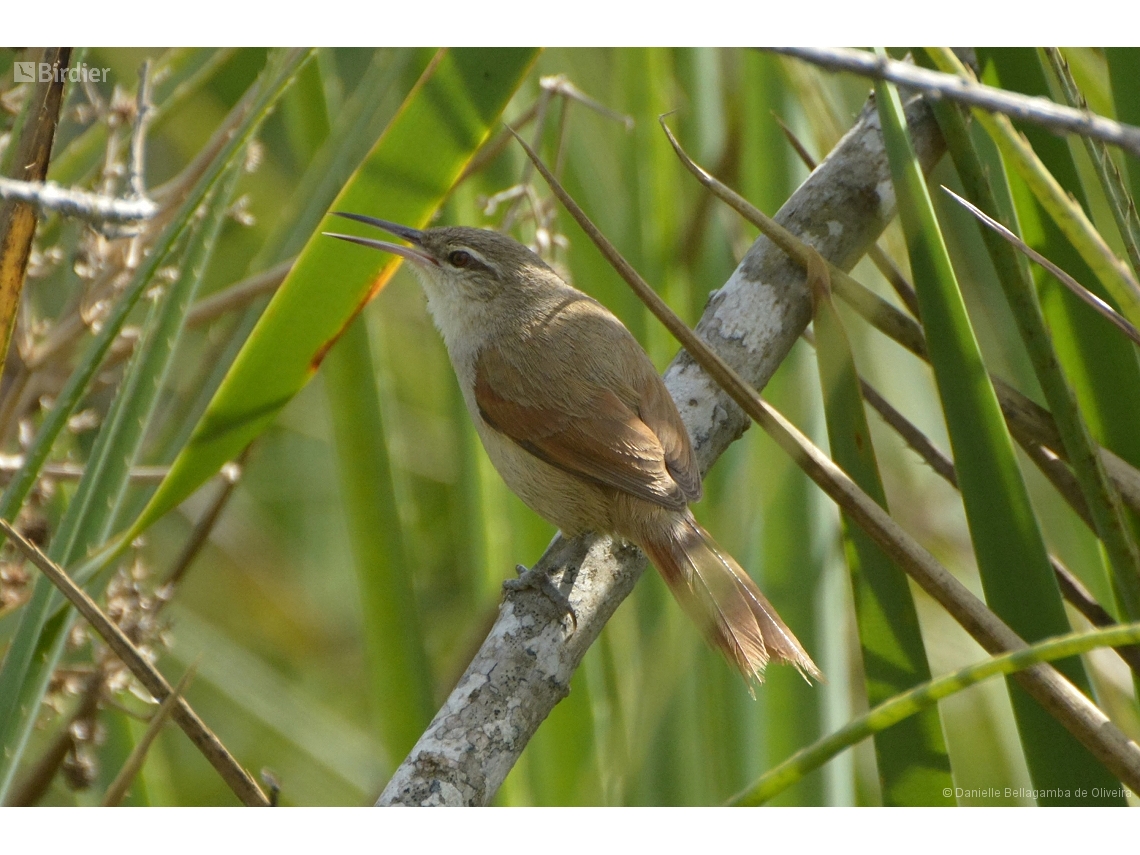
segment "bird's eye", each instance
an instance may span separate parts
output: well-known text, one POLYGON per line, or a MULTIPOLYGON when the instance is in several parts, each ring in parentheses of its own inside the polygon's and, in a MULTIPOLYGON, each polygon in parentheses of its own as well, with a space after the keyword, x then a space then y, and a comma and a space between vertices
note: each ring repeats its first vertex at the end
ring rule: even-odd
POLYGON ((458 268, 465 268, 470 266, 473 262, 473 258, 471 254, 463 250, 454 250, 448 254, 448 260, 451 265, 458 268))

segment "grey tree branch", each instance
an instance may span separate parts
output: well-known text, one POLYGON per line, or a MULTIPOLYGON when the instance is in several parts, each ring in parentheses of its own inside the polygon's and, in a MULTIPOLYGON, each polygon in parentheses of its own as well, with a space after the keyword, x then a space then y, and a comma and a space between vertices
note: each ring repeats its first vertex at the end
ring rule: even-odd
MULTIPOLYGON (((572 674, 608 619, 632 589, 647 563, 640 551, 597 537, 587 536, 570 541, 557 537, 538 564, 570 599, 578 618, 576 631, 543 594, 525 589, 506 596, 496 623, 452 693, 380 796, 379 805, 481 805, 489 802, 535 731, 557 702, 566 696, 572 674)), ((895 199, 876 111, 865 109, 852 129, 782 208, 775 218, 841 269, 850 269, 879 235, 894 214, 895 199)), ((810 320, 811 308, 802 270, 765 237, 759 237, 726 284, 712 298, 696 330, 752 387, 763 388, 810 320)), ((750 417, 683 351, 666 372, 666 384, 677 402, 704 472, 748 426, 750 417)), ((908 126, 924 168, 931 169, 945 150, 937 125, 925 104, 917 100, 907 107, 908 126)))
POLYGON ((864 51, 842 48, 790 48, 766 48, 777 53, 794 57, 831 70, 846 71, 872 78, 886 80, 924 93, 933 98, 944 98, 1047 127, 1055 133, 1074 133, 1116 145, 1140 158, 1140 128, 1116 122, 1086 110, 1081 110, 1058 104, 1046 98, 1023 95, 988 86, 956 76, 917 67, 909 63, 883 58, 864 51))
MULTIPOLYGON (((918 323, 832 264, 829 269, 833 291, 875 328, 923 360, 929 362, 924 332, 918 323)), ((1052 415, 999 377, 991 375, 1002 411, 1012 435, 1039 463, 1043 458, 1032 450, 1036 445, 1047 446, 1051 452, 1064 459, 1067 453, 1052 415)), ((759 229, 802 266, 808 263, 806 249, 799 239, 714 178, 690 160, 663 122, 667 135, 677 154, 696 177, 714 194, 759 229)), ((1115 485, 1125 503, 1140 514, 1140 473, 1107 449, 1100 448, 1099 452, 1108 475, 1115 485)), ((1061 487, 1048 468, 1043 469, 1064 496, 1069 497, 1073 492, 1061 487)), ((910 283, 899 282, 901 292, 912 290, 910 283)), ((1082 286, 1074 282, 1071 287, 1080 291, 1082 286)), ((1057 277, 1068 275, 1056 268, 1057 277)))
POLYGON ((33 205, 41 212, 55 211, 63 215, 83 219, 90 222, 123 225, 135 223, 153 218, 160 210, 153 201, 146 197, 123 199, 105 196, 76 188, 65 188, 53 182, 27 182, 0 177, 0 199, 22 201, 33 205))
MULTIPOLYGON (((1024 648, 1027 644, 915 541, 841 469, 766 402, 693 331, 688 328, 657 293, 632 268, 563 189, 530 148, 525 149, 553 191, 613 267, 652 312, 682 344, 689 354, 775 442, 872 538, 894 562, 939 603, 989 652, 998 653, 1024 648)), ((1121 732, 1092 702, 1053 668, 1040 668, 1016 675, 1016 679, 1040 704, 1070 730, 1106 768, 1133 790, 1140 793, 1140 747, 1121 732)), ((808 281, 813 289, 829 278, 826 262, 813 250, 806 251, 806 259, 796 254, 797 261, 806 268, 808 281)), ((684 155, 685 166, 707 178, 697 166, 684 155)), ((764 232, 782 244, 784 239, 777 229, 764 232)), ((682 153, 670 133, 670 141, 682 153)))

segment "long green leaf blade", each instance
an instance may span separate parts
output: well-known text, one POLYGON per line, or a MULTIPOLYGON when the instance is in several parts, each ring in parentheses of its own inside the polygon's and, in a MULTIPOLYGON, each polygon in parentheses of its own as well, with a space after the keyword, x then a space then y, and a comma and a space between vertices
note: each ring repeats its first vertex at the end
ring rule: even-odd
MULTIPOLYGON (((914 601, 905 575, 858 525, 843 517, 845 549, 852 583, 868 702, 872 707, 931 678, 914 601)), ((866 416, 860 384, 850 345, 825 283, 813 283, 814 327, 829 441, 833 458, 884 510, 888 507, 866 416)), ((950 762, 937 709, 931 708, 873 736, 884 805, 953 805, 950 762)))
MULTIPOLYGON (((318 234, 311 239, 288 277, 271 302, 181 454, 126 538, 131 539, 186 497, 261 432, 314 373, 321 361, 365 302, 388 281, 398 262, 364 252, 354 253, 318 234)), ((442 52, 419 82, 371 154, 333 204, 336 209, 362 212, 377 211, 411 226, 423 226, 490 129, 538 53, 533 49, 455 49, 442 52)))
MULTIPOLYGON (((876 91, 890 165, 935 376, 947 423, 967 519, 988 604, 1024 639, 1031 641, 1067 632, 1068 623, 1044 544, 1000 409, 974 335, 923 177, 905 130, 901 101, 895 87, 878 81, 876 91)), ((1074 792, 1112 786, 1112 777, 1062 726, 1016 685, 1011 693, 1022 743, 1035 786, 1044 791, 1074 792)), ((1076 686, 1089 690, 1081 662, 1070 659, 1057 665, 1076 686)), ((1074 799, 1042 797, 1044 803, 1072 803, 1074 799)))
POLYGON ((434 712, 431 674, 420 628, 408 555, 403 544, 380 403, 367 330, 362 318, 355 320, 325 360, 323 371, 332 419, 342 502, 361 595, 364 633, 372 684, 371 699, 389 757, 402 758, 413 746, 434 712))
MULTIPOLYGON (((1068 457, 1116 576, 1123 606, 1130 617, 1140 617, 1140 577, 1137 566, 1137 549, 1126 521, 1118 492, 1108 479, 1073 390, 1063 372, 1051 339, 1026 260, 1010 244, 988 229, 982 229, 982 237, 1004 291, 1038 379, 1062 437, 1068 457)), ((972 143, 961 112, 955 105, 940 103, 933 106, 959 175, 968 194, 985 210, 999 213, 999 204, 986 170, 972 143)), ((995 181, 1003 180, 1005 174, 989 172, 995 181)))

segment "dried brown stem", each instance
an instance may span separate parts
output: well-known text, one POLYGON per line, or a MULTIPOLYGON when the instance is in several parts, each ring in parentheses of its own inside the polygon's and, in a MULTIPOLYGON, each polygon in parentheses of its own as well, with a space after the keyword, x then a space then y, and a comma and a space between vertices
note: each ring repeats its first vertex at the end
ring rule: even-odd
MULTIPOLYGON (((0 205, 0 374, 3 370, 18 309, 37 220, 36 208, 25 201, 10 201, 0 205)), ((12 141, 15 148, 11 162, 11 179, 26 183, 42 182, 46 176, 62 101, 63 81, 53 74, 51 80, 35 84, 25 110, 25 123, 18 139, 12 141)), ((44 48, 36 57, 36 62, 67 67, 71 48, 44 48)))
POLYGON ((48 747, 19 783, 14 786, 7 801, 7 806, 35 806, 47 791, 68 753, 76 745, 71 727, 77 722, 92 718, 97 710, 103 687, 104 671, 97 667, 87 678, 78 706, 72 715, 64 722, 48 747))
POLYGON ((1079 110, 1060 105, 1046 98, 1026 95, 988 86, 952 75, 926 69, 863 51, 840 48, 767 48, 778 53, 791 56, 836 71, 847 71, 876 79, 884 79, 913 90, 928 93, 935 98, 945 98, 995 113, 1044 126, 1054 133, 1075 133, 1118 146, 1140 158, 1140 128, 1116 122, 1086 110, 1079 110))
MULTIPOLYGON (((99 608, 89 595, 74 583, 62 568, 54 563, 5 520, 0 519, 0 527, 9 539, 64 595, 151 694, 160 701, 165 700, 172 692, 170 685, 122 631, 99 608)), ((216 770, 242 803, 248 806, 268 806, 269 802, 254 780, 241 766, 183 698, 178 698, 172 717, 216 770)))
POLYGON ((187 313, 186 324, 188 328, 196 328, 229 312, 243 307, 260 296, 274 293, 287 276, 295 262, 295 258, 291 258, 259 273, 253 275, 220 290, 197 302, 187 313))
POLYGON ((136 103, 136 112, 132 129, 129 166, 129 191, 132 197, 141 198, 145 196, 145 135, 147 126, 153 116, 153 108, 150 102, 149 60, 144 60, 139 70, 139 80, 136 103))
POLYGON ((186 689, 196 672, 196 666, 191 666, 184 674, 172 691, 162 702, 152 716, 142 737, 136 744, 113 781, 108 787, 100 805, 104 807, 117 806, 126 795, 137 774, 141 769, 150 748, 166 722, 171 717, 177 702, 184 694, 186 689))
POLYGON ((252 446, 247 446, 235 462, 222 468, 222 481, 210 505, 195 524, 194 528, 163 582, 163 587, 178 585, 206 543, 217 521, 232 495, 239 481, 252 446))

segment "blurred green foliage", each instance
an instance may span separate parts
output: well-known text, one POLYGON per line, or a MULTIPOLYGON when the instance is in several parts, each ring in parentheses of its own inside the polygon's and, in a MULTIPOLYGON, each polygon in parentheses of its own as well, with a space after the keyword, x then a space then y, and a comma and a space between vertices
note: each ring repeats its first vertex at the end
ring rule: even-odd
MULTIPOLYGON (((771 668, 756 701, 717 653, 707 650, 655 574, 647 574, 587 655, 568 696, 543 724, 495 799, 500 805, 718 805, 785 757, 866 710, 863 666, 837 510, 760 430, 750 430, 711 471, 696 515, 753 575, 829 680, 810 687, 791 669, 771 668)), ((249 448, 237 487, 161 616, 163 634, 148 639, 171 683, 193 662, 199 669, 186 697, 248 770, 272 769, 285 805, 371 804, 407 749, 385 743, 381 706, 417 703, 418 686, 377 698, 365 627, 376 618, 355 569, 337 447, 336 390, 322 369, 249 448)), ((656 122, 662 112, 694 158, 771 214, 808 174, 771 118, 777 114, 821 160, 864 105, 868 82, 743 49, 546 49, 515 93, 503 117, 533 141, 595 222, 687 322, 696 323, 710 292, 724 283, 757 232, 706 195, 676 161, 656 122), (551 94, 555 74, 597 103, 551 94)), ((388 505, 374 510, 397 526, 403 557, 433 708, 446 697, 496 616, 502 580, 536 561, 555 532, 506 489, 481 450, 416 281, 400 270, 364 310, 361 329, 343 344, 371 358, 374 388, 384 435, 348 438, 377 444, 386 459, 388 505)), ((318 49, 261 127, 197 294, 200 301, 296 255, 435 54, 423 49, 318 49)), ((677 348, 540 183, 533 183, 521 152, 493 129, 491 142, 441 208, 436 222, 507 228, 623 319, 663 370, 677 348)), ((111 85, 96 87, 105 107, 131 103, 140 61, 151 58, 158 115, 148 135, 146 178, 157 197, 177 182, 273 56, 264 49, 90 49, 83 61, 111 69, 111 85)), ((265 294, 183 331, 137 463, 169 464, 184 443, 268 298, 265 294)), ((935 188, 961 186, 948 158, 929 179, 933 203, 986 366, 1029 395, 1041 396, 975 224, 935 188)), ((980 596, 981 588, 960 498, 872 414, 870 430, 894 517, 980 596)), ((1005 684, 989 681, 939 704, 955 785, 966 791, 1031 786, 1005 684)), ((93 304, 92 282, 75 272, 92 250, 77 223, 50 218, 41 225, 38 265, 28 283, 17 343, 25 356, 93 304)), ((860 372, 945 451, 950 445, 930 371, 839 305, 860 372)), ((231 804, 234 798, 182 733, 169 726, 152 749, 128 803, 175 805, 231 804)), ((1025 457, 1019 459, 1046 545, 1110 608, 1113 601, 1097 540, 1025 457)), ((83 325, 74 341, 20 381, 11 359, 0 390, 0 443, 17 454, 83 353, 83 325)), ((879 804, 882 797, 872 745, 866 741, 785 790, 773 803, 807 805, 879 804)), ((96 187, 107 155, 107 124, 79 90, 71 92, 55 147, 52 178, 96 187)), ((145 726, 106 704, 87 752, 90 787, 76 791, 57 775, 40 800, 49 804, 96 804, 145 726)), ((222 483, 217 478, 155 524, 127 558, 144 592, 165 578, 222 483)), ((826 434, 815 354, 801 341, 764 392, 767 399, 826 449, 826 434)), ((18 768, 17 783, 26 778, 69 717, 92 659, 89 641, 70 645, 18 768)), ((982 650, 931 600, 911 585, 931 671, 936 676, 983 658, 982 650)), ((1140 731, 1130 674, 1113 653, 1085 656, 1098 703, 1134 738, 1140 731)), ((76 487, 58 477, 35 492, 26 513, 56 531, 76 487)), ((1085 49, 1068 53, 1108 109, 1112 88, 1103 54, 1085 49)), ((0 652, 16 634, 22 593, 6 552, 0 652)), ((97 431, 79 423, 57 442, 52 460, 87 461, 97 431)), ((105 416, 123 370, 107 365, 80 407, 105 416)), ((898 301, 877 270, 864 260, 853 274, 889 300, 898 301)), ((892 225, 880 243, 907 270, 902 231, 892 225)), ((1090 213, 1112 247, 1120 244, 1102 201, 1090 213)), ((109 696, 137 713, 144 705, 117 684, 109 696)), ((959 804, 1032 803, 1032 799, 965 797, 959 804)), ((154 486, 147 483, 127 493, 135 512, 154 486)), ((382 192, 360 213, 389 217, 382 192)), ((136 330, 147 309, 141 306, 127 321, 136 330)), ((1009 62, 1039 63, 1031 50, 1009 62)))

